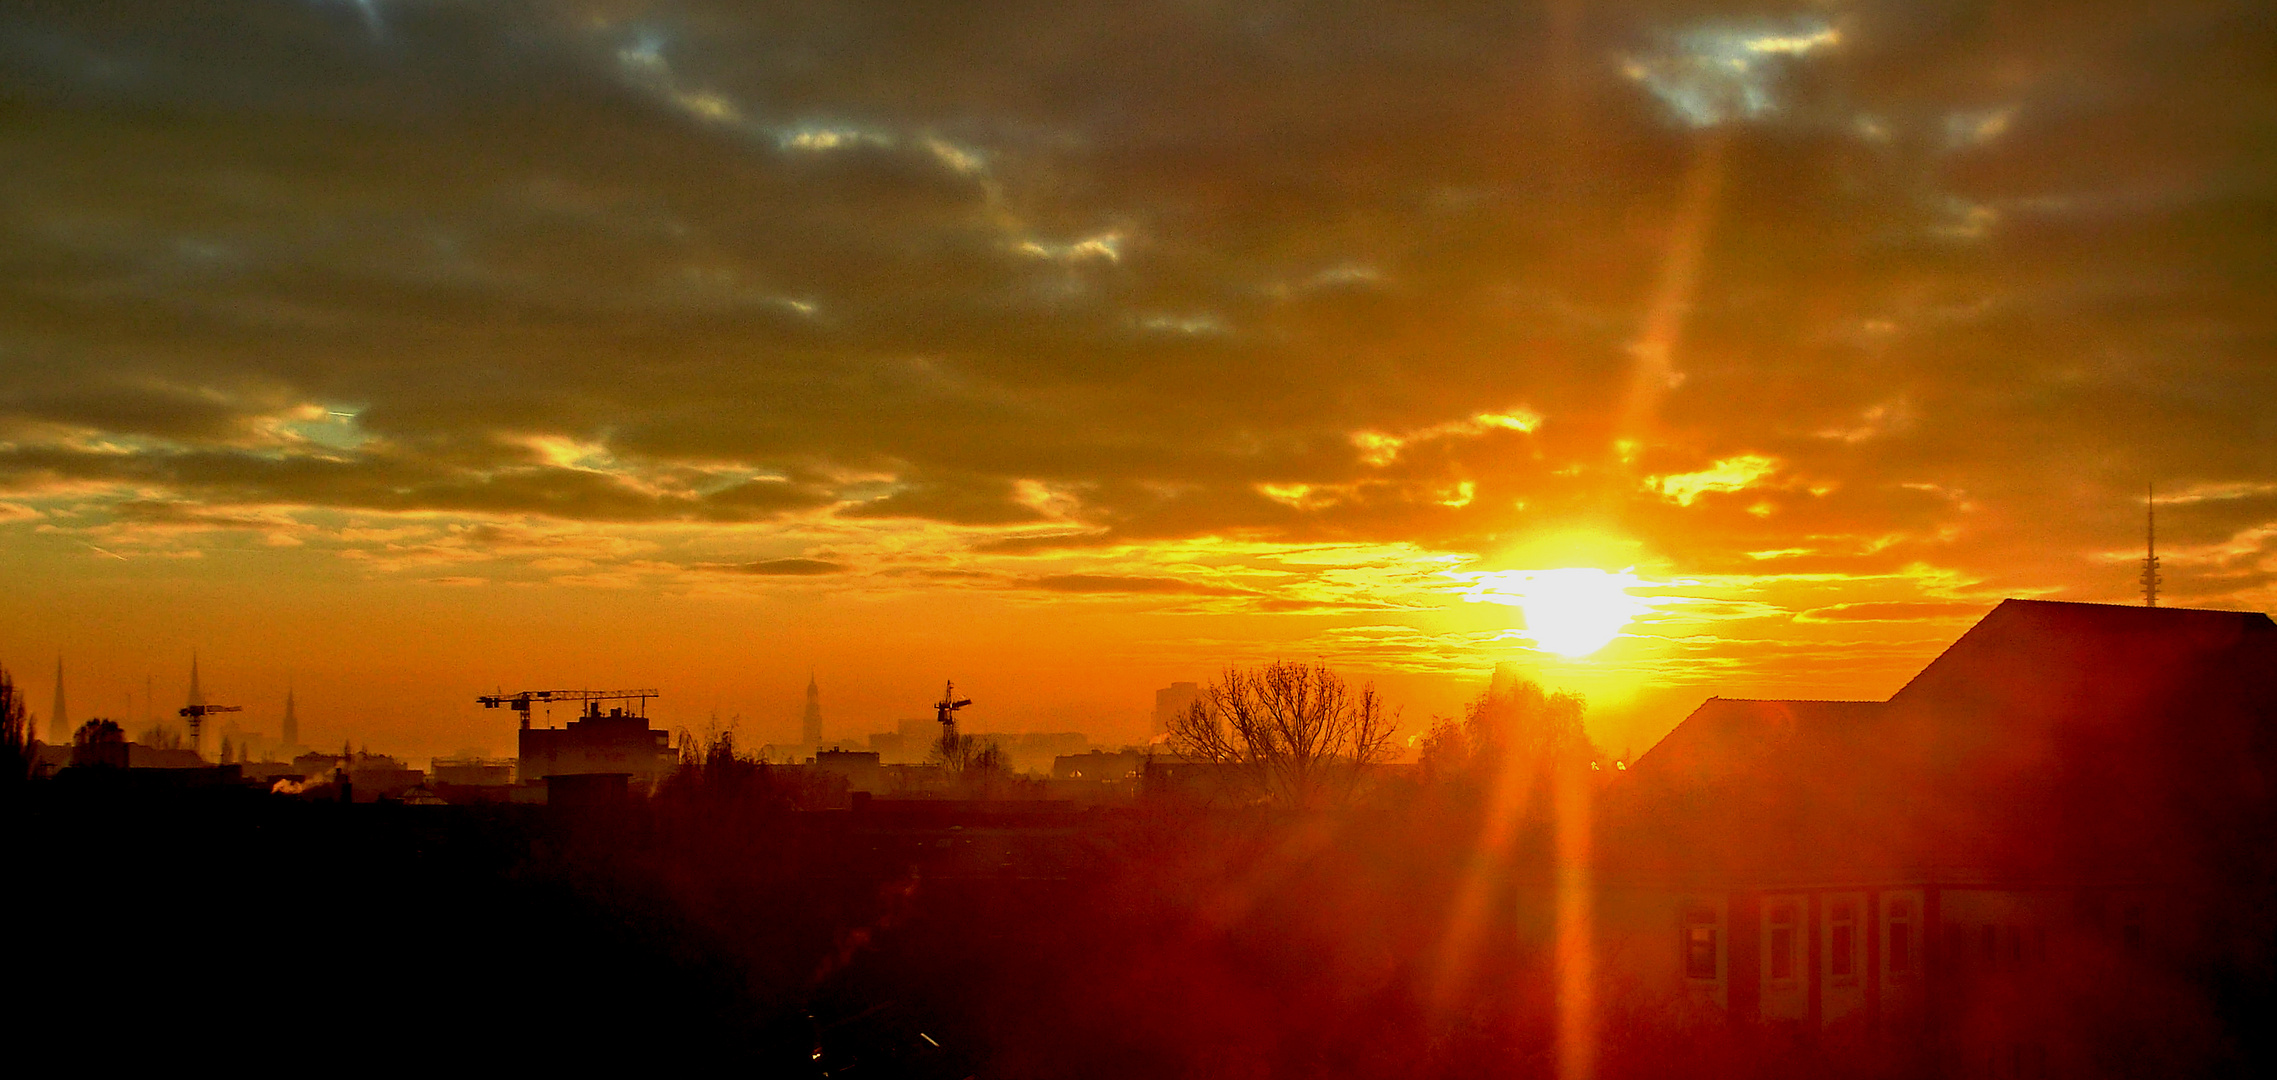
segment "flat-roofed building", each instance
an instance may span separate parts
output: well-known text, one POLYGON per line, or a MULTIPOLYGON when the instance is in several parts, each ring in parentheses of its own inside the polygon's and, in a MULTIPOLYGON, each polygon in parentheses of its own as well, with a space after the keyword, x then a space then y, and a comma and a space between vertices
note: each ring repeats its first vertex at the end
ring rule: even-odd
POLYGON ((646 717, 617 707, 601 713, 598 702, 589 703, 585 713, 562 728, 523 728, 519 733, 518 777, 526 783, 554 776, 624 773, 636 787, 650 789, 676 766, 678 760, 669 744, 669 732, 650 729, 646 717))

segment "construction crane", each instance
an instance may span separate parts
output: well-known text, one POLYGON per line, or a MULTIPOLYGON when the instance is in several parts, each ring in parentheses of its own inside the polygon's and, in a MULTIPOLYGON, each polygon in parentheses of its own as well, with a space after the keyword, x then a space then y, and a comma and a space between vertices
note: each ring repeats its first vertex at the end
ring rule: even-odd
POLYGON ((951 747, 955 746, 956 728, 955 712, 973 703, 970 699, 959 699, 955 697, 953 680, 945 684, 944 696, 940 701, 935 703, 936 718, 942 726, 942 746, 951 747))
POLYGON ((646 700, 661 696, 656 689, 633 689, 629 690, 546 690, 479 696, 476 701, 486 708, 511 707, 519 714, 520 729, 529 730, 532 703, 566 701, 585 703, 589 715, 597 714, 600 700, 635 700, 639 702, 640 715, 645 717, 646 700))
POLYGON ((194 754, 202 749, 201 737, 204 718, 211 714, 244 711, 242 706, 199 703, 185 706, 178 711, 178 715, 186 719, 191 750, 194 754))

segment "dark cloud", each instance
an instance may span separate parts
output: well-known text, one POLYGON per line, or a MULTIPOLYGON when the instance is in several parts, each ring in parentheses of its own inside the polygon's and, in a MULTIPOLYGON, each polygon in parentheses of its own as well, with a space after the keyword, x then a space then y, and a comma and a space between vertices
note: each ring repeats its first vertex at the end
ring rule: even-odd
MULTIPOLYGON (((1634 536, 1678 565, 1738 571, 1771 564, 1864 570, 1932 561, 1997 583, 2092 582, 2131 533, 2141 481, 2233 485, 2277 474, 2276 266, 2267 257, 2277 200, 2277 50, 2255 5, 1713 4, 1255 3, 1192 6, 537 4, 238 5, 185 21, 172 4, 43 5, 0 13, 0 477, 12 490, 96 482, 176 501, 519 514, 599 521, 757 521, 802 514, 1068 529, 979 542, 991 554, 1172 538, 1408 540, 1480 552, 1582 518, 1634 536), (1612 453, 1634 355, 1689 177, 1717 144, 1722 171, 1668 391, 1627 462, 1612 453), (1746 453, 1777 460, 1769 479, 1676 505, 1648 485, 1746 453), (1748 54, 1763 107, 1743 110, 1711 50, 1768 34, 1788 43, 1748 54), (592 461, 533 460, 534 436, 603 448, 592 461), (1517 407, 1542 418, 1532 432, 1466 422, 1517 407), (294 421, 311 407, 353 416, 351 433, 294 421)), ((2212 546, 2270 521, 2265 501, 2236 498, 2176 508, 2176 542, 2212 546)), ((2262 580, 2233 559, 2214 592, 2262 580)))
POLYGON ((1031 579, 1025 584, 1044 591, 1081 594, 1165 594, 1215 596, 1246 596, 1257 595, 1251 590, 1221 586, 1166 577, 1131 575, 1070 574, 1044 576, 1031 579))
POLYGON ((962 477, 953 479, 916 481, 884 497, 846 508, 843 515, 856 518, 922 518, 964 525, 1003 525, 1031 523, 1046 520, 1045 515, 1017 500, 1012 480, 992 477, 962 477))
POLYGON ((210 508, 196 504, 168 501, 128 500, 111 504, 107 509, 115 520, 131 524, 194 528, 227 529, 272 529, 282 524, 277 519, 210 508))
POLYGON ((1009 555, 1038 554, 1102 547, 1116 542, 1113 534, 1103 531, 1073 533, 1055 533, 1013 536, 983 541, 972 545, 972 550, 980 553, 1009 555))
POLYGON ((814 576, 835 574, 845 572, 848 568, 844 564, 827 560, 807 558, 780 558, 728 566, 709 566, 701 568, 734 573, 764 576, 814 576))

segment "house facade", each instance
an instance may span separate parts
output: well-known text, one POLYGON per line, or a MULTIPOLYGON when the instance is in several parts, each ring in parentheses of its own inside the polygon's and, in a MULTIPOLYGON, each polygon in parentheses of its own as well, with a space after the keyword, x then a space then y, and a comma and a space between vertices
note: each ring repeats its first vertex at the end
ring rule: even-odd
POLYGON ((1597 816, 1596 923, 1607 972, 1642 995, 1667 1001, 1702 1023, 1764 1025, 1839 1040, 1925 1075, 2019 1077, 2091 1075, 2120 1071, 2125 1060, 2213 1060, 2221 1055, 2219 972, 2272 939, 2270 894, 2259 868, 2277 837, 2277 626, 2264 614, 2007 600, 1886 702, 1709 700, 1604 791, 1597 816))

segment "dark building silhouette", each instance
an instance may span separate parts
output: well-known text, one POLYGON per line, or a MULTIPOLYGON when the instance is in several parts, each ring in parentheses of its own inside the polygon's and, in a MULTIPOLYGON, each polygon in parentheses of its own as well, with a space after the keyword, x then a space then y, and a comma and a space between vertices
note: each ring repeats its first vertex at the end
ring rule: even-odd
POLYGON ((646 717, 619 707, 602 712, 599 701, 588 702, 585 713, 562 728, 523 728, 519 733, 519 774, 521 781, 530 782, 553 776, 621 773, 630 777, 633 784, 649 789, 678 763, 665 731, 649 729, 646 717))
POLYGON ((881 763, 880 754, 874 751, 819 750, 810 762, 816 771, 843 777, 849 790, 873 793, 882 793, 892 790, 886 769, 881 763))
POLYGON ((2076 1075, 2108 1057, 2114 1029, 2080 1017, 2141 1015, 2148 1005, 2112 1006, 2175 972, 2220 966, 2224 941, 2259 940, 2272 922, 2260 876, 2277 807, 2277 623, 2258 613, 2006 600, 1886 702, 1708 700, 1604 792, 1595 840, 1600 953, 1629 976, 1732 1022, 1857 1029, 1944 1075, 2076 1075))
POLYGON ((1092 750, 1082 753, 1057 755, 1053 760, 1051 775, 1056 780, 1079 780, 1100 783, 1136 783, 1145 771, 1147 756, 1136 750, 1126 749, 1119 751, 1092 750))
POLYGON ((382 754, 359 752, 346 766, 348 779, 354 786, 357 798, 367 801, 396 797, 408 790, 422 785, 426 778, 424 771, 412 768, 398 759, 382 754))
POLYGON ((503 787, 513 784, 516 765, 514 761, 483 758, 452 757, 431 759, 431 774, 437 784, 468 787, 503 787))
POLYGON ((189 769, 206 768, 210 764, 187 747, 148 745, 138 742, 128 742, 126 756, 128 766, 135 769, 189 769))

